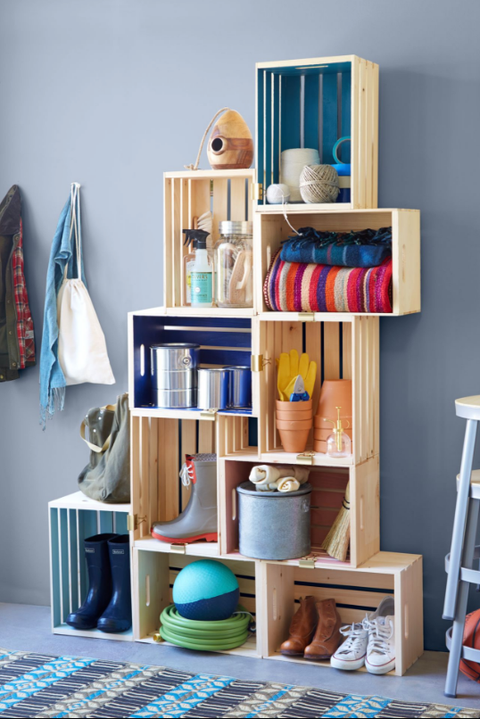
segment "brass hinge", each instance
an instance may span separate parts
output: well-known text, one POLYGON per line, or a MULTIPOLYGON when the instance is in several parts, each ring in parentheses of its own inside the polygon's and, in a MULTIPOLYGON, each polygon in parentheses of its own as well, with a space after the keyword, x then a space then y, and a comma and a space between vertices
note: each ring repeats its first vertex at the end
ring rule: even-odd
POLYGON ((263 371, 264 365, 264 360, 263 355, 251 355, 251 371, 254 372, 259 372, 263 371))
POLYGON ((200 412, 200 418, 206 420, 215 421, 215 417, 218 410, 216 409, 207 409, 209 410, 204 410, 200 412))
POLYGON ((315 313, 313 312, 302 312, 298 313, 298 320, 301 321, 305 322, 310 321, 314 321, 315 319, 315 313))
POLYGON ((315 567, 315 558, 304 558, 299 560, 299 567, 302 568, 314 569, 315 567))
POLYGON ((263 200, 263 185, 260 183, 252 183, 252 199, 258 201, 263 200))
POLYGON ((297 463, 302 464, 309 465, 313 465, 314 463, 315 452, 304 452, 302 453, 297 455, 296 460, 297 463))
POLYGON ((164 641, 160 633, 154 633, 153 636, 154 641, 157 643, 162 642, 164 641))
POLYGON ((148 517, 144 516, 139 518, 137 514, 133 515, 129 514, 127 517, 127 530, 132 531, 136 530, 140 524, 146 522, 148 517))
POLYGON ((186 544, 182 543, 177 544, 174 543, 170 545, 170 551, 175 553, 182 554, 186 554, 186 544))

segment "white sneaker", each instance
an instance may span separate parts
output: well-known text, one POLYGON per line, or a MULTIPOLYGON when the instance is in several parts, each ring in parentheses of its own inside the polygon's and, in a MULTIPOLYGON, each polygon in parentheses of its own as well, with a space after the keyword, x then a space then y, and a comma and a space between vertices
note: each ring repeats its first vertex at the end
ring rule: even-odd
POLYGON ((351 625, 347 625, 340 628, 340 633, 347 638, 340 646, 331 657, 330 662, 332 667, 343 670, 355 670, 364 665, 367 648, 368 634, 362 623, 354 623, 351 625))
POLYGON ((363 622, 363 627, 368 633, 368 640, 367 655, 365 659, 366 670, 373 674, 385 674, 395 668, 395 649, 394 616, 377 616, 375 619, 367 618, 363 622))

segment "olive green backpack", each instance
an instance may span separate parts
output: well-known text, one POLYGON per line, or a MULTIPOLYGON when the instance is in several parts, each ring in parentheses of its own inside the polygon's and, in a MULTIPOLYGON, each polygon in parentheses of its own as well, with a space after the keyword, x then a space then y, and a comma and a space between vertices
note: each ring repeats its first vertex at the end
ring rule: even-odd
POLYGON ((81 491, 91 499, 107 503, 128 503, 130 499, 130 427, 128 401, 128 393, 118 397, 116 405, 107 405, 103 407, 90 409, 82 423, 80 431, 81 436, 91 450, 89 463, 80 474, 78 480, 81 491), (88 427, 89 439, 84 436, 88 427))

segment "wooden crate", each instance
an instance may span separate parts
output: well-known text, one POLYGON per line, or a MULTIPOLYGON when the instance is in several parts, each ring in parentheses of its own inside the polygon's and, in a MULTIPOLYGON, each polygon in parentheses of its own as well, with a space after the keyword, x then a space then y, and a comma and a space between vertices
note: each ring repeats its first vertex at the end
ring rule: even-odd
MULTIPOLYGON (((140 416, 199 418, 202 410, 196 409, 175 410, 158 408, 153 405, 154 395, 152 385, 150 355, 150 345, 164 342, 192 342, 200 345, 199 359, 202 366, 211 367, 230 365, 239 365, 250 366, 252 352, 256 351, 256 335, 252 334, 252 318, 219 317, 171 316, 165 314, 165 308, 161 307, 153 309, 129 314, 129 398, 130 410, 140 416)), ((256 395, 253 395, 253 410, 225 410, 225 413, 235 415, 252 415, 258 411, 256 395)))
MULTIPOLYGON (((177 517, 186 507, 190 498, 191 486, 183 486, 179 473, 187 454, 216 452, 216 431, 215 422, 192 419, 178 419, 158 417, 146 417, 133 415, 131 419, 131 482, 132 512, 136 522, 133 537, 135 546, 157 552, 171 552, 172 545, 151 537, 151 526, 158 521, 169 521, 177 517)), ((199 556, 213 556, 219 554, 219 542, 197 542, 190 544, 181 545, 182 551, 199 556)))
MULTIPOLYGON (((134 593, 133 597, 134 615, 134 639, 143 642, 154 642, 159 630, 159 617, 164 608, 172 603, 172 587, 178 573, 184 567, 195 560, 195 557, 184 556, 177 553, 158 553, 135 548, 133 554, 134 593)), ((240 604, 255 617, 257 612, 257 589, 256 574, 259 563, 234 561, 221 558, 221 562, 230 568, 237 577, 240 589, 240 604)), ((249 657, 260 657, 260 627, 257 627, 257 637, 253 633, 245 644, 235 649, 221 652, 249 657)))
MULTIPOLYGON (((379 467, 378 456, 370 460, 358 466, 349 468, 311 467, 308 481, 313 487, 311 498, 311 537, 312 549, 309 557, 287 560, 283 564, 297 566, 306 559, 316 567, 342 565, 356 568, 379 551, 379 467), (321 546, 341 507, 346 487, 350 480, 350 509, 351 529, 350 548, 346 562, 340 562, 328 556, 321 546)), ((239 525, 237 487, 248 480, 251 468, 259 463, 258 459, 248 458, 248 454, 240 457, 219 458, 219 489, 221 500, 220 522, 221 528, 220 551, 222 555, 239 556, 239 525)))
MULTIPOLYGON (((311 594, 318 600, 334 598, 341 618, 346 624, 361 621, 367 612, 374 612, 384 595, 393 595, 395 604, 396 667, 393 673, 402 676, 423 652, 422 558, 418 555, 401 554, 381 552, 354 571, 344 567, 306 569, 277 563, 261 562, 258 572, 259 581, 262 587, 261 604, 259 611, 259 620, 266 629, 262 632, 262 655, 266 658, 287 661, 304 662, 304 658, 286 657, 279 653, 280 644, 287 639, 291 620, 299 605, 299 598, 311 594)), ((330 666, 329 662, 315 662, 320 666, 330 666)))
MULTIPOLYGON (((294 315, 294 320, 284 318, 283 313, 270 313, 279 321, 268 321, 263 317, 254 320, 255 331, 259 333, 259 344, 263 367, 258 376, 260 402, 259 413, 259 456, 263 462, 296 463, 297 455, 283 451, 275 420, 275 404, 277 395, 277 372, 275 360, 283 353, 297 348, 298 353, 307 352, 311 360, 316 361, 318 370, 313 396, 313 411, 316 412, 322 382, 327 379, 351 379, 353 390, 353 456, 349 458, 330 458, 327 454, 315 453, 311 458, 311 464, 337 467, 363 463, 377 456, 379 452, 379 319, 374 317, 342 315, 342 321, 338 321, 335 314, 321 315, 324 321, 303 321, 301 315, 294 315)), ((313 429, 305 451, 313 451, 313 429)))
MULTIPOLYGON (((258 201, 257 209, 267 212, 275 210, 275 206, 266 204, 265 190, 269 185, 280 181, 280 155, 283 150, 302 147, 318 149, 321 164, 334 164, 333 147, 339 137, 351 136, 351 147, 346 143, 340 148, 341 161, 351 163, 351 184, 350 201, 311 205, 316 211, 343 210, 377 206, 378 138, 378 65, 351 55, 288 61, 257 63, 256 68, 256 153, 258 182, 262 185, 263 195, 258 201)), ((303 203, 289 203, 288 212, 302 211, 303 203)))
POLYGON ((56 634, 91 637, 101 639, 132 641, 133 637, 132 631, 115 634, 107 634, 96 629, 90 630, 77 630, 66 624, 67 615, 77 609, 85 600, 88 590, 88 577, 83 544, 85 539, 93 535, 106 532, 127 533, 127 517, 131 507, 130 504, 106 504, 89 499, 81 492, 77 492, 50 502, 48 506, 49 516, 51 594, 51 608, 52 632, 56 634))
POLYGON ((184 259, 188 251, 182 229, 194 229, 194 221, 207 211, 213 213, 213 227, 211 236, 207 239, 208 247, 213 248, 219 237, 219 222, 226 220, 243 221, 252 219, 253 201, 252 187, 256 171, 252 169, 239 170, 204 170, 164 173, 164 302, 167 314, 185 314, 207 316, 250 316, 254 314, 254 308, 195 308, 187 305, 185 294, 184 259))
MULTIPOLYGON (((302 205, 302 214, 290 218, 294 227, 298 228, 310 226, 318 230, 327 231, 343 232, 392 227, 392 313, 377 313, 384 316, 401 315, 419 312, 421 308, 420 277, 420 212, 416 210, 394 209, 373 209, 344 212, 311 212, 311 206, 302 205)), ((282 241, 294 235, 278 206, 271 206, 271 212, 267 215, 256 214, 254 231, 256 240, 255 249, 254 278, 258 309, 260 313, 267 313, 271 316, 294 314, 271 312, 264 302, 263 289, 264 280, 274 255, 281 246, 282 241)), ((346 313, 332 313, 341 318, 346 313)), ((376 313, 362 313, 363 316, 376 313)))

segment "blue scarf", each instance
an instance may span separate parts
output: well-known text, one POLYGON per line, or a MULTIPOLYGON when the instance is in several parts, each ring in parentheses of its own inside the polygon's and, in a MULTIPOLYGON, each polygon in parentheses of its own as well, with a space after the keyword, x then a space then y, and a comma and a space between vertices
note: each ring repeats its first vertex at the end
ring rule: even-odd
MULTIPOLYGON (((71 233, 72 197, 69 197, 61 213, 52 244, 47 275, 42 344, 40 358, 40 405, 41 423, 45 429, 47 416, 52 419, 56 409, 60 411, 64 409, 66 381, 58 359, 58 333, 57 310, 57 297, 64 278, 65 268, 68 264, 68 276, 73 277, 72 272, 75 268, 76 262, 73 251, 74 233, 71 233)), ((82 259, 81 266, 82 281, 86 284, 82 259)), ((81 232, 80 225, 77 232, 81 232)), ((78 206, 77 217, 79 217, 78 206)))

